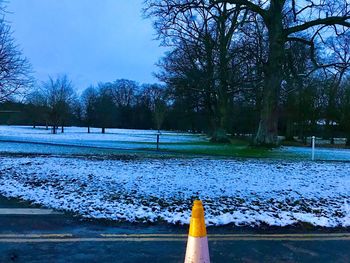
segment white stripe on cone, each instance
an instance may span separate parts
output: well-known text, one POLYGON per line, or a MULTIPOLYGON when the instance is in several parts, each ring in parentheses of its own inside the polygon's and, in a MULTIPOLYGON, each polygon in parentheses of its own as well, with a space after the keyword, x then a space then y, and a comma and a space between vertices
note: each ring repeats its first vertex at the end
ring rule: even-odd
POLYGON ((188 238, 186 254, 185 259, 185 263, 209 263, 210 261, 209 254, 208 241, 207 237, 195 237, 189 236, 188 238))

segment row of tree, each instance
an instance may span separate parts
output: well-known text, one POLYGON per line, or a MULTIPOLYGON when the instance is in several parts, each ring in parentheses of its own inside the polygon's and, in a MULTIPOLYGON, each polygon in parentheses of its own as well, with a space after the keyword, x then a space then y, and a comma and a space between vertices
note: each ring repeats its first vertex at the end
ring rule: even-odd
MULTIPOLYGON (((278 141, 278 132, 281 127, 281 113, 285 113, 283 120, 289 125, 295 121, 290 114, 291 110, 296 108, 295 104, 302 104, 304 91, 314 82, 327 81, 331 93, 336 93, 345 78, 349 62, 349 48, 350 6, 347 0, 326 1, 322 0, 308 0, 302 1, 286 0, 146 0, 145 14, 154 21, 154 26, 163 44, 172 50, 160 62, 161 71, 159 78, 188 99, 196 107, 200 107, 205 110, 213 139, 218 141, 225 140, 227 132, 232 130, 232 125, 241 119, 240 113, 247 107, 260 116, 252 114, 241 125, 254 122, 256 127, 254 140, 257 145, 276 145, 278 141), (288 110, 283 109, 288 105, 288 110)), ((335 98, 329 93, 329 107, 334 108, 335 98)), ((298 119, 299 125, 303 118, 300 105, 298 119)), ((315 120, 309 119, 305 122, 311 122, 315 120)))
MULTIPOLYGON (((195 98, 189 88, 181 89, 176 86, 163 86, 158 84, 148 85, 150 84, 139 85, 135 82, 130 80, 117 80, 111 83, 102 83, 95 87, 89 87, 79 95, 75 93, 73 85, 66 76, 61 76, 56 79, 51 78, 27 96, 25 103, 7 103, 0 105, 0 110, 16 109, 20 114, 12 115, 11 122, 20 124, 45 125, 55 133, 60 126, 60 132, 64 132, 64 126, 69 125, 85 126, 90 133, 90 127, 100 127, 103 134, 109 128, 163 129, 210 133, 211 125, 208 119, 206 107, 201 102, 203 98, 195 98)), ((320 74, 313 78, 299 75, 302 85, 298 85, 299 79, 295 79, 295 86, 289 86, 287 82, 283 89, 282 100, 279 106, 279 134, 285 136, 287 140, 293 140, 297 137, 305 143, 307 136, 316 135, 330 139, 334 142, 334 137, 346 137, 350 145, 350 78, 340 82, 336 74, 320 74)), ((230 116, 227 120, 230 124, 229 132, 233 135, 254 135, 259 118, 259 110, 257 106, 257 94, 253 92, 245 92, 231 101, 230 116)))
POLYGON ((139 128, 148 129, 153 128, 160 129, 163 122, 166 109, 166 90, 163 86, 156 84, 139 86, 136 82, 122 79, 109 83, 101 83, 97 87, 91 86, 84 90, 80 96, 78 96, 71 82, 66 75, 55 78, 50 78, 34 91, 29 94, 26 99, 27 116, 32 122, 34 127, 37 125, 42 125, 51 126, 54 134, 60 126, 63 133, 65 125, 80 125, 87 126, 87 132, 90 132, 90 127, 100 127, 104 134, 106 128, 118 127, 119 128, 139 128))
POLYGON ((27 94, 25 101, 10 104, 9 100, 18 101, 20 95, 32 86, 33 81, 30 75, 30 65, 14 43, 10 28, 4 19, 0 20, 0 103, 5 102, 0 107, 6 113, 8 109, 17 109, 22 115, 10 115, 22 123, 51 126, 55 134, 60 126, 63 133, 65 125, 83 125, 89 127, 100 127, 103 133, 107 127, 129 128, 190 130, 196 132, 208 132, 214 141, 227 142, 229 134, 252 134, 256 145, 277 145, 279 135, 285 135, 287 139, 293 139, 297 136, 304 141, 307 135, 318 134, 331 139, 337 136, 346 136, 350 144, 350 79, 348 70, 350 63, 350 6, 347 0, 336 0, 332 1, 316 0, 295 1, 291 0, 146 0, 144 14, 154 20, 154 26, 163 45, 168 46, 170 51, 159 61, 160 72, 156 75, 165 85, 141 85, 129 80, 120 80, 89 87, 81 94, 77 94, 67 75, 49 79, 27 94))

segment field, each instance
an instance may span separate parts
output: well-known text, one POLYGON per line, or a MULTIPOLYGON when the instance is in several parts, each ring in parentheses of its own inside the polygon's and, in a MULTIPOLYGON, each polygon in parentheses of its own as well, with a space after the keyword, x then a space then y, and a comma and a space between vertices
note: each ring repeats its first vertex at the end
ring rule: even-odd
POLYGON ((317 149, 318 162, 310 161, 310 148, 286 147, 274 150, 256 149, 241 141, 235 141, 230 145, 211 145, 206 136, 162 131, 161 139, 161 152, 155 152, 155 131, 121 130, 117 129, 107 130, 108 134, 100 134, 97 129, 88 135, 85 128, 67 128, 66 133, 54 135, 42 128, 14 127, 0 126, 0 193, 7 197, 14 197, 88 218, 100 218, 122 222, 187 224, 189 220, 191 203, 195 198, 201 198, 205 204, 207 224, 211 225, 262 226, 285 226, 306 223, 314 226, 331 227, 350 227, 350 221, 350 161, 350 150, 317 149))

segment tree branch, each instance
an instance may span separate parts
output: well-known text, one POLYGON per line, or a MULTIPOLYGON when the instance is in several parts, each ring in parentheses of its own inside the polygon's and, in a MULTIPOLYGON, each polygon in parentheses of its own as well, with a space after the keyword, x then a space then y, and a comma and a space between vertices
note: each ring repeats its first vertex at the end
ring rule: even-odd
POLYGON ((221 3, 223 2, 232 4, 245 6, 247 9, 260 15, 265 19, 267 16, 267 11, 262 8, 258 5, 251 2, 252 1, 244 0, 214 0, 213 3, 221 3))
POLYGON ((350 19, 350 16, 339 17, 333 16, 335 17, 330 17, 319 19, 314 20, 312 21, 306 22, 303 24, 289 28, 285 29, 285 35, 287 36, 291 34, 303 31, 315 26, 322 25, 341 25, 346 27, 350 27, 350 22, 347 22, 348 19, 350 19))

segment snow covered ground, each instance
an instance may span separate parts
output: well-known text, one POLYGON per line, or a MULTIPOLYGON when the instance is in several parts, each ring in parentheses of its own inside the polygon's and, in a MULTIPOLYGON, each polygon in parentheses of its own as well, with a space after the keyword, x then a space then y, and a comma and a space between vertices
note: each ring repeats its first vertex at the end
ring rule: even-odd
POLYGON ((273 161, 265 160, 223 160, 202 158, 190 159, 151 159, 109 160, 81 158, 45 157, 26 157, 18 158, 1 156, 0 161, 0 194, 10 197, 17 197, 50 207, 70 211, 89 218, 103 218, 120 221, 147 222, 189 223, 191 203, 197 196, 203 200, 206 211, 206 220, 209 225, 222 225, 231 223, 237 225, 254 225, 267 224, 273 226, 283 226, 304 222, 317 226, 336 227, 350 227, 350 163, 273 161))
MULTIPOLYGON (((65 133, 52 134, 43 127, 34 129, 28 126, 0 126, 0 152, 23 153, 80 154, 115 154, 116 150, 154 150, 156 141, 156 131, 151 130, 107 129, 107 134, 101 134, 101 130, 93 127, 90 134, 87 133, 87 128, 75 127, 69 127, 65 128, 65 133), (85 149, 79 146, 90 147, 85 149), (53 147, 57 145, 61 147, 53 147)), ((205 135, 197 135, 186 133, 179 133, 166 131, 162 131, 160 142, 160 146, 161 150, 190 152, 194 150, 201 150, 201 152, 205 152, 209 150, 224 148, 225 146, 212 145, 203 143, 209 141, 205 135)), ((311 160, 311 147, 282 147, 279 149, 274 149, 269 152, 271 158, 277 159, 290 158, 305 160, 311 160)), ((316 160, 350 161, 350 149, 338 149, 318 148, 317 146, 315 154, 316 160)))
MULTIPOLYGON (((91 134, 87 133, 87 128, 77 127, 66 127, 63 134, 59 130, 57 134, 51 134, 51 130, 46 130, 44 127, 34 128, 27 126, 0 126, 0 152, 16 152, 27 153, 30 151, 43 151, 43 153, 51 153, 51 150, 63 151, 67 154, 69 150, 76 155, 80 150, 83 154, 90 151, 91 154, 104 152, 109 154, 114 153, 113 149, 124 150, 156 150, 156 138, 157 131, 151 130, 115 129, 106 129, 106 134, 101 134, 101 129, 95 128, 91 128, 91 134), (86 147, 90 147, 90 150, 79 148, 70 147, 54 149, 49 145, 86 147), (36 145, 34 144, 45 144, 48 146, 36 145), (26 144, 30 143, 30 145, 20 144, 21 142, 26 144), (95 149, 98 148, 105 150, 95 149)), ((181 133, 166 131, 161 131, 160 140, 160 146, 162 150, 182 150, 191 149, 195 143, 197 149, 206 149, 212 146, 204 145, 199 144, 208 141, 207 136, 203 135, 187 133, 181 133)))
MULTIPOLYGON (((348 149, 338 149, 328 148, 316 147, 315 152, 315 159, 318 160, 322 160, 341 161, 350 161, 350 150, 348 149)), ((282 147, 279 149, 275 151, 280 152, 283 154, 286 153, 290 154, 294 154, 295 156, 299 156, 306 159, 310 159, 311 157, 311 148, 309 147, 282 147)))
MULTIPOLYGON (((270 159, 255 159, 165 158, 160 156, 146 157, 142 155, 114 155, 124 149, 124 153, 131 153, 141 149, 155 149, 156 131, 113 129, 107 129, 107 134, 101 134, 99 129, 92 129, 92 133, 88 134, 85 128, 70 127, 65 129, 66 133, 54 135, 44 129, 20 126, 0 126, 0 194, 10 197, 22 198, 49 207, 69 211, 88 218, 103 218, 119 221, 142 222, 162 222, 188 224, 192 201, 198 197, 203 200, 206 210, 206 220, 209 225, 259 225, 284 226, 304 222, 317 226, 336 227, 350 227, 350 162, 333 162, 329 160, 350 161, 350 150, 316 148, 316 158, 328 162, 310 162, 311 149, 304 147, 284 147, 272 151, 270 159), (55 156, 37 156, 28 157, 12 156, 8 153, 49 153, 55 156), (282 159, 287 156, 294 156, 287 161, 282 159), (72 158, 73 155, 86 156, 72 158)), ((162 149, 172 150, 191 149, 195 147, 218 147, 202 143, 208 141, 205 136, 163 131, 161 137, 162 149)))
MULTIPOLYGON (((87 128, 79 127, 66 127, 64 133, 60 133, 59 129, 57 134, 51 134, 51 130, 46 130, 44 127, 34 128, 27 126, 0 126, 0 140, 8 140, 30 142, 42 142, 54 144, 91 146, 112 147, 134 147, 129 144, 132 143, 155 143, 157 131, 151 130, 114 129, 106 129, 106 134, 101 134, 101 129, 95 128, 91 128, 91 134, 87 133, 87 128)), ((161 142, 166 143, 176 143, 199 142, 207 140, 206 136, 196 135, 185 133, 180 133, 165 131, 161 131, 161 142)))

